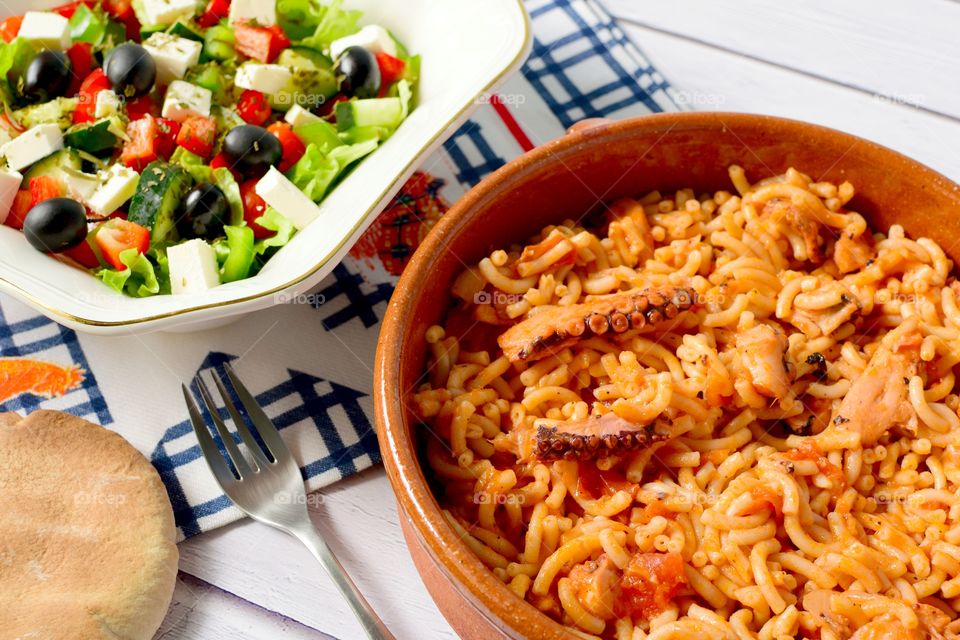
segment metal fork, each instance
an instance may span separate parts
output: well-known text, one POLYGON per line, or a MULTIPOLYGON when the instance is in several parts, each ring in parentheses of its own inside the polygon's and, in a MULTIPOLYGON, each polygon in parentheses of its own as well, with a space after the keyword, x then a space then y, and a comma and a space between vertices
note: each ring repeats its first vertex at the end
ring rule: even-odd
POLYGON ((216 444, 189 389, 181 385, 194 430, 207 463, 218 483, 226 494, 244 513, 257 520, 286 532, 300 540, 322 564, 352 609, 368 637, 374 640, 395 640, 393 636, 358 590, 309 518, 303 481, 298 465, 273 424, 227 363, 223 367, 239 399, 256 429, 272 461, 267 458, 237 409, 219 376, 212 376, 241 439, 251 455, 247 458, 242 454, 221 417, 207 386, 198 373, 194 380, 237 474, 231 471, 216 444))

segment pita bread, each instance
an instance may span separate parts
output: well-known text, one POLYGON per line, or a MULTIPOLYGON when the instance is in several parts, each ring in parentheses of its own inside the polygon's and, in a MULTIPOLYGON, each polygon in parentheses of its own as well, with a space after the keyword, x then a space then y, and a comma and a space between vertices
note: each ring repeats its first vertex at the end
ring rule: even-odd
POLYGON ((171 600, 177 572, 178 555, 173 514, 165 488, 153 466, 121 436, 75 416, 55 411, 36 411, 22 419, 15 414, 0 414, 0 593, 0 637, 52 640, 150 639, 159 627, 171 600))

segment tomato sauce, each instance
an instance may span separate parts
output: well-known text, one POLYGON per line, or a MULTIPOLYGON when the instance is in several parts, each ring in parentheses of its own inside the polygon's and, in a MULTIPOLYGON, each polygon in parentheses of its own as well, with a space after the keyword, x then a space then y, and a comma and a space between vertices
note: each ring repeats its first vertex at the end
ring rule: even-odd
POLYGON ((621 582, 621 586, 616 605, 616 614, 621 617, 627 615, 632 616, 634 620, 649 619, 664 610, 679 590, 686 583, 682 557, 677 553, 646 553, 635 555, 625 569, 621 582))
POLYGON ((635 485, 627 480, 620 472, 613 470, 599 470, 594 462, 579 463, 578 480, 578 490, 590 498, 597 499, 608 495, 612 495, 621 490, 631 491, 635 485))
POLYGON ((820 451, 814 442, 808 440, 804 441, 798 448, 782 453, 785 458, 792 461, 810 460, 814 461, 817 466, 819 471, 831 481, 835 491, 842 491, 845 486, 845 480, 841 469, 829 461, 820 451))

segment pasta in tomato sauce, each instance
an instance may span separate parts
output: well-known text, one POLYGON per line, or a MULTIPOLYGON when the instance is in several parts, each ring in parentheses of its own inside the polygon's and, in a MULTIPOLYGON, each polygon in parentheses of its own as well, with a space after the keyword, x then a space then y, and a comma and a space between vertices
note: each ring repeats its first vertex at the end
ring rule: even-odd
POLYGON ((866 640, 960 637, 960 404, 955 377, 960 358, 960 287, 944 250, 928 238, 910 239, 898 225, 879 233, 850 207, 854 186, 816 181, 795 169, 751 183, 741 167, 729 168, 732 190, 700 195, 688 190, 616 201, 588 225, 574 219, 544 229, 524 246, 502 247, 464 271, 453 284, 454 303, 444 323, 426 331, 430 367, 413 403, 423 424, 426 458, 445 517, 468 546, 513 593, 585 638, 627 640, 684 638, 866 640))

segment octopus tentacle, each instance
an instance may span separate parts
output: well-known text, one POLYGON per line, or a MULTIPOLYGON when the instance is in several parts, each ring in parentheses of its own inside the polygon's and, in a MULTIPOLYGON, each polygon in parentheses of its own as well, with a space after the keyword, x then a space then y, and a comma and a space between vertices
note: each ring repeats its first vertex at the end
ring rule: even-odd
POLYGON ((542 422, 535 423, 536 430, 533 455, 542 461, 565 460, 587 460, 646 449, 657 443, 665 441, 673 437, 669 430, 656 423, 638 424, 629 421, 613 413, 608 413, 601 416, 592 416, 583 421, 557 424, 542 422))
POLYGON ((553 306, 539 310, 501 335, 498 340, 501 347, 511 361, 532 361, 547 356, 551 352, 562 348, 589 334, 603 335, 608 332, 619 334, 628 331, 656 325, 675 318, 694 305, 694 291, 684 287, 662 287, 662 288, 598 296, 586 302, 568 306, 553 306))

